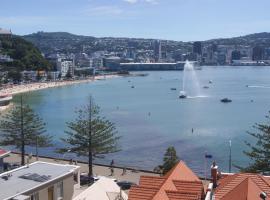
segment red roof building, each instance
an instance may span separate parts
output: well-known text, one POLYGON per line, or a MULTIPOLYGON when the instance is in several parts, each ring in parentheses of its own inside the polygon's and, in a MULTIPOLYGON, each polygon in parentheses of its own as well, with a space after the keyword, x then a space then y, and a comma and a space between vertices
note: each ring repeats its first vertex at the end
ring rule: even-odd
POLYGON ((213 195, 215 200, 260 200, 264 199, 266 200, 270 200, 270 178, 257 174, 241 173, 237 173, 239 174, 233 174, 224 176, 223 174, 222 178, 218 181, 217 187, 213 190, 214 195, 213 195), (266 193, 266 198, 263 198, 259 196, 263 194, 261 193, 266 193))
POLYGON ((129 193, 129 200, 200 200, 204 199, 205 194, 203 184, 202 182, 183 161, 180 161, 172 170, 168 172, 165 176, 161 177, 141 176, 139 186, 132 186, 132 187, 129 193))

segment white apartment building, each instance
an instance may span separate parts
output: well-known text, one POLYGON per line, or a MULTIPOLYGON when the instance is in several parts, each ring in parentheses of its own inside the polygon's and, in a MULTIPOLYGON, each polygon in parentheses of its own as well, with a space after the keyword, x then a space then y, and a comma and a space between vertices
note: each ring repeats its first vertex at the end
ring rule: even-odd
POLYGON ((65 77, 67 74, 70 69, 70 72, 73 77, 74 74, 74 70, 75 66, 74 61, 73 59, 61 59, 61 58, 57 60, 57 71, 59 71, 60 72, 62 77, 65 77))
POLYGON ((39 161, 10 171, 0 174, 0 199, 3 200, 71 200, 74 192, 74 187, 79 187, 80 183, 80 167, 75 165, 57 164, 53 163, 41 162, 39 161))

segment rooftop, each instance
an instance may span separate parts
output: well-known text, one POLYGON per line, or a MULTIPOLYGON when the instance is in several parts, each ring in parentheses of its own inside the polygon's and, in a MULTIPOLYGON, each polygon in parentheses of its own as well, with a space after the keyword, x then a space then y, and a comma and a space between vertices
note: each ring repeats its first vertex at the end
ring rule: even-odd
POLYGON ((71 174, 79 168, 79 166, 69 165, 58 164, 42 162, 38 161, 40 162, 35 162, 29 165, 29 167, 25 166, 18 168, 17 169, 0 174, 0 199, 2 200, 9 199, 18 195, 23 194, 36 188, 46 184, 52 181, 63 177, 71 174))
POLYGON ((199 200, 203 199, 204 195, 204 190, 202 182, 186 165, 182 160, 176 166, 163 177, 158 177, 142 176, 140 180, 139 186, 133 186, 129 193, 129 200, 189 200, 199 200))
MULTIPOLYGON (((96 199, 103 200, 114 200, 119 199, 116 197, 120 197, 120 188, 113 179, 105 177, 100 177, 99 180, 89 187, 84 191, 73 199, 74 200, 98 200, 96 199)), ((121 192, 121 196, 123 200, 127 200, 128 198, 125 192, 121 192)))
POLYGON ((263 191, 267 196, 266 200, 270 200, 270 178, 258 174, 244 173, 237 173, 239 174, 228 175, 224 176, 219 180, 218 185, 214 192, 214 194, 215 200, 261 200, 260 195, 263 191))
POLYGON ((10 153, 10 151, 7 151, 3 149, 0 149, 0 158, 2 158, 7 157, 10 153))

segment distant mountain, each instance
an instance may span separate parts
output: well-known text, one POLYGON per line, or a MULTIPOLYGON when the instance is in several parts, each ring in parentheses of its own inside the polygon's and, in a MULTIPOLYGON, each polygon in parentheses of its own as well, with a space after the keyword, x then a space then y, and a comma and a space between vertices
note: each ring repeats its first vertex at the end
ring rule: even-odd
POLYGON ((0 54, 7 55, 9 55, 13 60, 13 62, 0 63, 1 70, 8 71, 13 70, 17 71, 30 70, 48 70, 51 68, 51 64, 42 56, 40 50, 34 46, 31 42, 27 41, 21 37, 13 35, 12 37, 8 38, 4 37, 0 37, 0 54))
POLYGON ((80 50, 82 44, 88 43, 94 41, 95 37, 85 36, 75 35, 70 33, 64 32, 39 32, 23 36, 23 38, 32 43, 37 47, 43 52, 47 53, 64 52, 62 53, 69 52, 76 52, 80 50))
MULTIPOLYGON (((23 38, 31 42, 43 52, 47 54, 52 53, 57 53, 55 52, 62 53, 78 53, 82 51, 89 53, 101 50, 116 51, 121 51, 127 47, 132 47, 138 49, 152 49, 152 46, 154 39, 149 39, 127 38, 120 38, 106 37, 100 38, 89 36, 84 36, 76 35, 64 32, 38 32, 32 34, 23 36, 23 38)), ((176 46, 175 48, 182 47, 183 42, 167 41, 168 46, 176 46)), ((170 51, 170 48, 166 49, 170 51)))
MULTIPOLYGON (((130 47, 138 49, 149 50, 153 50, 153 43, 154 39, 122 38, 118 38, 108 37, 100 38, 89 36, 76 35, 65 32, 38 32, 32 34, 23 36, 23 38, 31 42, 43 52, 47 54, 54 53, 78 53, 83 51, 87 53, 90 53, 101 50, 115 51, 116 52, 130 47)), ((264 33, 257 33, 244 36, 237 37, 231 38, 224 38, 208 40, 203 42, 204 45, 214 44, 221 45, 242 45, 253 46, 257 45, 270 47, 270 33, 262 32, 264 33)), ((192 42, 186 42, 167 40, 163 40, 164 44, 166 44, 166 52, 173 52, 180 49, 187 52, 192 50, 192 42)))
POLYGON ((230 38, 213 39, 211 40, 205 41, 205 43, 214 43, 220 45, 245 45, 254 46, 258 45, 263 46, 270 46, 270 33, 266 32, 261 32, 263 33, 256 33, 243 36, 236 37, 230 38))

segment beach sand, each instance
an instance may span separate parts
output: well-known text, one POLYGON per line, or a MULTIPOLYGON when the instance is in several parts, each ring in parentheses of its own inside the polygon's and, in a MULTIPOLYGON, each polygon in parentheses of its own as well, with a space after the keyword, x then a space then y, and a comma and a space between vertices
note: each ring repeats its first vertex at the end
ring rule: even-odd
POLYGON ((92 82, 96 80, 101 80, 119 77, 119 75, 105 75, 107 76, 101 75, 103 76, 96 76, 95 79, 91 78, 80 80, 59 81, 53 82, 40 82, 27 84, 15 85, 5 86, 0 92, 2 94, 9 94, 13 95, 21 93, 34 91, 44 89, 58 87, 76 84, 81 83, 88 83, 92 82))
MULTIPOLYGON (((61 87, 75 84, 84 83, 90 83, 97 80, 102 80, 114 78, 119 77, 119 75, 104 75, 100 76, 95 76, 95 79, 91 78, 80 80, 59 81, 51 82, 41 82, 25 84, 17 85, 10 85, 6 86, 0 90, 0 94, 2 95, 7 94, 14 95, 22 93, 30 92, 45 89, 50 88, 61 87)), ((0 114, 3 114, 6 110, 12 106, 12 104, 10 104, 6 106, 0 106, 0 114)))

